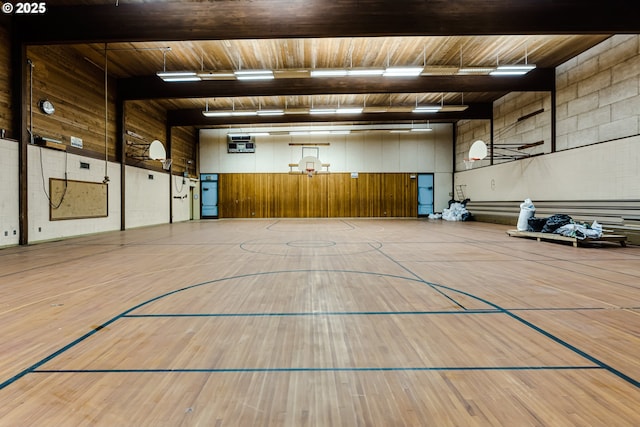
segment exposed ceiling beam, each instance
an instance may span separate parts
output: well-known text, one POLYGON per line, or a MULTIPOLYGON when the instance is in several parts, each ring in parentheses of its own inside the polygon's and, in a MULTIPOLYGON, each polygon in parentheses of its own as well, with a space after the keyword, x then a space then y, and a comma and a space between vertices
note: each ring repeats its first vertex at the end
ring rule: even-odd
POLYGON ((41 44, 85 42, 147 41, 335 37, 432 35, 436 36, 461 35, 573 34, 638 33, 640 28, 637 17, 637 2, 630 0, 610 0, 606 2, 590 0, 444 0, 405 0, 398 2, 383 0, 338 1, 298 0, 217 0, 198 2, 150 2, 115 5, 114 1, 104 5, 56 6, 48 1, 46 13, 34 15, 13 15, 18 33, 22 41, 29 44, 41 44))
POLYGON ((283 123, 324 122, 384 122, 407 121, 424 121, 429 120, 434 123, 441 122, 452 122, 463 119, 490 119, 492 115, 492 103, 486 103, 470 104, 464 112, 445 112, 424 114, 408 113, 366 113, 354 115, 307 115, 261 116, 252 116, 249 121, 244 117, 207 118, 202 115, 202 109, 171 110, 167 112, 167 121, 169 126, 185 126, 212 127, 228 125, 270 124, 283 123))
POLYGON ((122 100, 138 100, 158 98, 160 93, 162 98, 191 98, 257 96, 279 96, 335 94, 388 93, 491 92, 504 93, 514 91, 551 91, 554 87, 555 73, 553 69, 536 69, 523 76, 436 76, 405 78, 360 78, 356 77, 332 78, 279 79, 263 81, 229 81, 165 82, 156 76, 124 79, 119 80, 118 88, 122 100))

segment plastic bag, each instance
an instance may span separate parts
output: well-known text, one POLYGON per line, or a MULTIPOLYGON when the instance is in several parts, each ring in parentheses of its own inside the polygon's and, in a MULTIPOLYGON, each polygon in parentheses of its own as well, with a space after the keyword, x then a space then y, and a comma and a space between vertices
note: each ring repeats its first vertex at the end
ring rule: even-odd
POLYGON ((548 218, 547 218, 532 217, 528 219, 528 227, 527 231, 536 232, 541 232, 548 218))
POLYGON ((549 233, 553 233, 557 229, 565 225, 573 222, 572 218, 568 215, 564 214, 556 214, 549 217, 546 222, 541 232, 549 233))
POLYGON ((535 214, 535 207, 530 199, 526 198, 520 206, 521 209, 517 224, 517 230, 522 231, 528 231, 528 222, 529 218, 532 218, 535 214))
POLYGON ((455 202, 450 204, 450 207, 443 210, 442 215, 442 219, 449 221, 462 221, 462 218, 465 213, 468 213, 468 211, 463 204, 455 202))
POLYGON ((574 237, 581 240, 586 239, 584 238, 597 239, 602 236, 602 226, 595 220, 592 225, 584 223, 569 223, 562 226, 556 229, 554 233, 570 237, 574 237))

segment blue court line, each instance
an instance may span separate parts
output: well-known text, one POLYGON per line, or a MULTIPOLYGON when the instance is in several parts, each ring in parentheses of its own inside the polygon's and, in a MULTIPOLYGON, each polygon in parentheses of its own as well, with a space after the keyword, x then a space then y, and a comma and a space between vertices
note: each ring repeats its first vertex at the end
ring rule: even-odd
MULTIPOLYGON (((638 388, 640 388, 640 382, 618 370, 561 339, 517 315, 485 299, 460 290, 443 285, 441 285, 426 281, 407 267, 380 251, 385 256, 401 268, 418 279, 423 283, 433 289, 437 288, 442 289, 446 289, 458 294, 463 295, 484 303, 506 314, 513 319, 541 334, 555 342, 615 375, 638 388)), ((455 300, 451 299, 454 303, 458 304, 461 308, 465 308, 455 300)), ((444 292, 440 292, 445 295, 444 292)))
POLYGON ((510 311, 609 311, 632 310, 636 310, 640 309, 640 307, 556 307, 558 308, 550 307, 545 308, 543 307, 536 308, 510 308, 505 310, 510 311))
POLYGON ((388 371, 519 371, 534 370, 538 371, 547 370, 557 371, 558 370, 599 370, 604 368, 597 366, 500 366, 496 367, 486 366, 466 366, 464 367, 343 367, 313 368, 315 367, 269 368, 213 368, 209 369, 205 368, 184 369, 180 368, 172 369, 105 369, 69 370, 36 370, 32 373, 58 374, 81 373, 221 373, 232 372, 236 373, 269 372, 365 372, 388 371))
POLYGON ((387 254, 381 250, 382 245, 378 248, 374 248, 377 252, 391 261, 407 272, 432 288, 436 292, 444 297, 462 309, 466 311, 466 307, 465 307, 453 298, 442 291, 428 282, 422 280, 419 276, 396 260, 392 258, 387 254))
POLYGON ((267 275, 290 273, 307 273, 316 272, 333 273, 348 273, 381 276, 395 278, 419 283, 434 288, 445 289, 466 296, 483 303, 510 317, 573 352, 588 360, 592 363, 640 389, 640 382, 572 345, 537 326, 493 303, 464 291, 426 281, 422 279, 417 275, 405 268, 407 272, 411 273, 414 277, 409 277, 365 271, 345 270, 314 270, 310 269, 277 271, 254 273, 250 273, 207 281, 181 288, 162 294, 136 305, 95 328, 86 334, 39 361, 10 378, 0 384, 0 391, 26 375, 34 372, 43 365, 90 337, 100 330, 140 308, 159 300, 184 291, 230 280, 267 275))
POLYGON ((502 314, 501 311, 493 309, 482 309, 478 310, 440 311, 397 311, 387 312, 377 311, 355 312, 299 312, 253 313, 187 313, 143 314, 130 314, 122 316, 124 318, 151 318, 174 317, 271 317, 304 316, 347 316, 370 315, 458 315, 481 314, 502 314))
POLYGON ((431 286, 435 286, 453 291, 462 294, 493 307, 517 321, 539 333, 569 350, 588 360, 598 366, 608 371, 623 380, 640 389, 640 381, 636 380, 598 359, 581 350, 573 345, 539 327, 519 316, 489 301, 471 294, 447 286, 435 284, 432 283, 431 286))

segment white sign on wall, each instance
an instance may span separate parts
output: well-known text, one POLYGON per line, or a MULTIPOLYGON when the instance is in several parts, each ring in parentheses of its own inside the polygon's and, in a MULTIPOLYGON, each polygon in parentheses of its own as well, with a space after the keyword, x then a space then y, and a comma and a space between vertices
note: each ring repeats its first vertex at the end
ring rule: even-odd
POLYGON ((70 143, 72 147, 74 147, 82 149, 83 147, 83 141, 82 139, 77 137, 71 136, 70 139, 70 143))

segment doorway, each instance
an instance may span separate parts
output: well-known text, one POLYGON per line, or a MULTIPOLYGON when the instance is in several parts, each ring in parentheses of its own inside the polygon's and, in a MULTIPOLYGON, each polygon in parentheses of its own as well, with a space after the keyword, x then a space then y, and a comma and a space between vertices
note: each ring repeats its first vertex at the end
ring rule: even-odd
POLYGON ((418 216, 427 216, 434 212, 434 174, 418 174, 418 216))
POLYGON ((218 174, 201 174, 201 214, 202 218, 218 218, 218 174))

